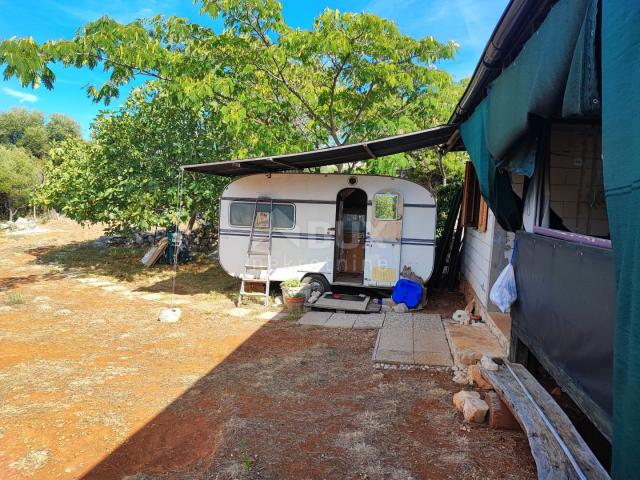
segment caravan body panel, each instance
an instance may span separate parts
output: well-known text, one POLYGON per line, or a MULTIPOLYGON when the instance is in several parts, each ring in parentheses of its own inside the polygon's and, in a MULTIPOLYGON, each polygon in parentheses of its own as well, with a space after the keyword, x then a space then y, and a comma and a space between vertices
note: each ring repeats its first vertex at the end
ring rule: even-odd
MULTIPOLYGON (((414 273, 426 280, 430 277, 434 262, 436 215, 435 200, 430 192, 422 186, 404 179, 380 176, 340 174, 283 173, 279 174, 258 174, 239 178, 227 186, 223 192, 220 203, 219 252, 221 266, 232 276, 240 277, 244 273, 254 205, 257 198, 271 198, 274 203, 270 280, 281 281, 294 278, 300 279, 311 273, 323 274, 330 283, 336 281, 336 252, 340 250, 336 243, 336 226, 340 238, 341 224, 337 224, 337 214, 340 209, 339 192, 357 189, 366 193, 366 224, 363 228, 364 256, 353 255, 355 261, 364 262, 362 280, 353 283, 369 286, 393 286, 403 267, 410 267, 414 273), (377 209, 378 216, 393 216, 389 221, 376 219, 376 198, 381 205, 377 209)), ((255 236, 267 236, 267 232, 256 231, 255 236)))

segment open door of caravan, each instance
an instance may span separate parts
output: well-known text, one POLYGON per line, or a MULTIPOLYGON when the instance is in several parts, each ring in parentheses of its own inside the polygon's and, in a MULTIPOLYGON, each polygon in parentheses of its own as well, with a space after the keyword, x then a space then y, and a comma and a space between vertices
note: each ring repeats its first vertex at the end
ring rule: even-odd
POLYGON ((403 215, 403 198, 399 192, 391 191, 380 191, 373 196, 371 220, 365 250, 365 285, 373 286, 390 287, 394 286, 399 277, 403 215))

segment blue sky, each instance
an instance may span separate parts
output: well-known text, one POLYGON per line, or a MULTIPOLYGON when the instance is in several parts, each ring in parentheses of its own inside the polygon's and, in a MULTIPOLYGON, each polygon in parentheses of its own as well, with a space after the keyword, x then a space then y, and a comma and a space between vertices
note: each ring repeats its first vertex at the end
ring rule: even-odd
MULTIPOLYGON (((283 12, 289 25, 302 28, 310 28, 315 17, 326 8, 338 9, 342 11, 371 12, 395 21, 403 33, 417 37, 431 35, 442 41, 454 40, 460 44, 460 50, 455 60, 444 62, 441 66, 459 79, 471 75, 483 49, 508 0, 283 0, 283 12)), ((198 7, 189 0, 87 0, 83 1, 47 0, 0 0, 0 40, 16 36, 33 36, 36 41, 71 37, 80 26, 103 15, 108 15, 123 22, 160 13, 187 17, 193 21, 210 23, 210 19, 198 16, 198 7)), ((42 110, 47 114, 58 112, 72 116, 82 125, 84 134, 88 136, 89 126, 96 113, 106 106, 94 103, 87 98, 82 87, 89 82, 101 83, 105 77, 100 70, 54 68, 57 78, 54 90, 22 88, 16 80, 0 81, 0 111, 17 106, 42 110)), ((122 90, 122 98, 126 97, 126 90, 122 90)), ((110 106, 119 105, 117 99, 110 106)))

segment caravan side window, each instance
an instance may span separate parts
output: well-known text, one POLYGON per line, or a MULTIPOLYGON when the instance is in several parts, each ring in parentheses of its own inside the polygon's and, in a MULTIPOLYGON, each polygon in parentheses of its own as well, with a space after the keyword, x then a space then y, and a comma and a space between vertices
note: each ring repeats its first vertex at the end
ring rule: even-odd
POLYGON ((376 220, 399 220, 398 212, 399 194, 395 193, 379 193, 374 195, 374 215, 376 220))
MULTIPOLYGON (((241 202, 231 202, 229 213, 229 223, 233 226, 250 227, 251 225, 255 204, 251 202, 241 202)), ((273 203, 273 214, 272 225, 274 229, 292 229, 295 225, 295 205, 286 203, 273 203)), ((268 204, 258 204, 257 212, 268 212, 270 208, 268 204)), ((255 228, 268 228, 268 224, 264 226, 258 223, 255 228)))

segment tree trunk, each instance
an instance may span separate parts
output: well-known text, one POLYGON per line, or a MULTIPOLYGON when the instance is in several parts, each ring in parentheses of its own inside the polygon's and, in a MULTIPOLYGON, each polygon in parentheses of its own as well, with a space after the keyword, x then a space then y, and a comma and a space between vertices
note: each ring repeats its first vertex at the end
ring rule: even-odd
POLYGON ((197 215, 197 211, 193 211, 190 218, 186 231, 186 233, 190 233, 194 226, 196 219, 197 215))

